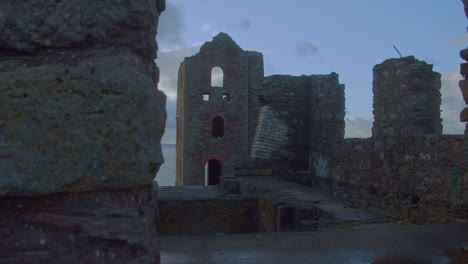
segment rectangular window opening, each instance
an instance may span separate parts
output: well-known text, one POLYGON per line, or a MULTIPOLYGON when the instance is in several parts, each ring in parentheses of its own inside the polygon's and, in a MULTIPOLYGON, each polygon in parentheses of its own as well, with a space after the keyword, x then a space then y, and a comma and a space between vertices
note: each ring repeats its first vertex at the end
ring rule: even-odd
POLYGON ((209 101, 210 97, 210 94, 203 94, 203 101, 209 101))

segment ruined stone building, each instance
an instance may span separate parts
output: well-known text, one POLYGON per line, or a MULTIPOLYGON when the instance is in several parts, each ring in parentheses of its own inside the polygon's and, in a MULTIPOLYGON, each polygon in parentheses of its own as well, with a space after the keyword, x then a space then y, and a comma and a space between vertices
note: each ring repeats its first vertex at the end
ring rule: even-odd
POLYGON ((243 51, 226 33, 220 33, 213 40, 202 46, 199 53, 184 60, 180 67, 179 75, 177 116, 178 120, 177 145, 177 185, 201 185, 219 182, 219 175, 234 175, 236 167, 249 158, 265 160, 273 158, 289 160, 298 169, 308 169, 308 153, 315 150, 308 147, 319 141, 327 141, 321 148, 332 147, 336 140, 343 137, 344 127, 344 87, 338 83, 338 74, 294 77, 288 76, 273 76, 264 78, 263 67, 263 57, 261 53, 250 51, 243 51), (221 68, 223 75, 222 87, 211 86, 212 70, 215 66, 221 68), (208 168, 208 180, 205 179, 205 167, 206 163, 208 168), (308 129, 310 125, 319 128, 312 131, 308 129), (317 116, 316 120, 305 120, 313 116, 317 116))
POLYGON ((274 175, 304 184, 319 187, 352 202, 367 205, 383 205, 396 212, 407 215, 416 214, 432 217, 449 213, 461 214, 466 209, 468 189, 463 160, 463 135, 443 135, 440 114, 440 74, 432 71, 432 66, 412 57, 388 60, 374 67, 374 124, 371 137, 363 139, 344 139, 344 126, 345 104, 344 85, 339 83, 337 74, 300 76, 276 75, 264 77, 262 53, 242 50, 226 33, 221 33, 201 47, 198 54, 184 59, 179 70, 177 113, 177 185, 208 185, 220 183, 220 176, 263 175, 274 175), (212 70, 217 67, 221 68, 224 82, 217 86, 211 84, 212 70))
POLYGON ((249 143, 252 139, 252 120, 249 111, 249 92, 256 87, 258 82, 263 75, 263 69, 262 54, 255 52, 244 52, 227 34, 220 34, 214 38, 214 41, 203 46, 198 54, 190 58, 186 58, 180 67, 179 74, 177 118, 178 118, 177 144, 177 151, 184 155, 178 155, 177 162, 177 185, 205 185, 205 163, 209 164, 210 175, 215 175, 209 179, 209 184, 218 183, 221 169, 223 174, 234 173, 235 165, 243 158, 248 156, 249 148, 249 143), (222 71, 222 82, 214 87, 211 82, 212 71, 213 67, 220 67, 222 71))

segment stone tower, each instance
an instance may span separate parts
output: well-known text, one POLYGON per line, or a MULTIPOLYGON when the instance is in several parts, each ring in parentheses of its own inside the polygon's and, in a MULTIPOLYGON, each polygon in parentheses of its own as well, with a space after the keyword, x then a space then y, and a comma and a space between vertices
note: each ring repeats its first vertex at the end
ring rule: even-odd
POLYGON ((440 74, 431 70, 433 66, 422 61, 417 60, 412 56, 402 58, 387 60, 381 64, 375 66, 373 70, 374 74, 373 88, 374 98, 374 118, 373 137, 377 138, 417 136, 427 134, 442 134, 442 121, 440 115, 441 96, 440 91, 441 84, 440 79, 440 74))
POLYGON ((263 59, 261 54, 257 52, 243 51, 226 33, 220 33, 201 47, 199 53, 191 57, 185 58, 180 67, 178 79, 177 126, 177 185, 209 185, 218 184, 220 175, 233 175, 235 166, 239 160, 248 156, 249 150, 249 90, 253 79, 259 79, 263 77, 263 59))

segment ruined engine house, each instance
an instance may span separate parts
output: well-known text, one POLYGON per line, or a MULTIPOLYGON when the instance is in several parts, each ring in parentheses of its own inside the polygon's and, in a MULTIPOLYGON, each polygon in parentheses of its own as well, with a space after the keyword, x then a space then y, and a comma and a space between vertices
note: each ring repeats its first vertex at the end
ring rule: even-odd
POLYGON ((297 77, 277 75, 264 77, 263 66, 263 55, 258 52, 242 50, 226 33, 220 33, 210 42, 204 43, 198 54, 184 59, 179 70, 177 113, 177 185, 208 185, 217 184, 221 175, 235 175, 237 169, 252 160, 261 161, 281 160, 298 170, 306 170, 311 166, 309 157, 312 152, 327 152, 316 142, 325 142, 323 147, 330 148, 337 144, 344 134, 344 86, 338 84, 338 74, 302 76, 297 77), (217 69, 223 74, 216 74, 217 69))

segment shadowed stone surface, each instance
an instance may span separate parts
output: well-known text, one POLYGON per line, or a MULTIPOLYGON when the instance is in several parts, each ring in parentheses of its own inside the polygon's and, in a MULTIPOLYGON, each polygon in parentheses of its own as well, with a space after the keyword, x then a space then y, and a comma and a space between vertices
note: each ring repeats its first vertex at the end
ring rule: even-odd
POLYGON ((151 183, 163 159, 160 147, 160 140, 163 130, 165 119, 165 96, 154 88, 152 80, 140 73, 128 69, 88 63, 76 66, 68 65, 48 65, 20 70, 0 73, 1 134, 0 142, 3 146, 0 150, 0 170, 2 174, 0 189, 0 195, 35 195, 62 192, 76 192, 130 188, 151 183))
POLYGON ((143 54, 150 56, 154 55, 156 43, 154 37, 156 33, 158 15, 165 8, 157 3, 165 1, 151 1, 147 0, 125 1, 106 0, 102 1, 84 0, 53 1, 47 0, 35 0, 25 1, 7 0, 0 3, 0 33, 0 46, 5 49, 29 52, 42 48, 74 47, 89 48, 116 46, 127 46, 143 54))
POLYGON ((153 263, 159 258, 158 242, 155 226, 156 206, 155 193, 151 185, 126 191, 106 192, 97 192, 43 196, 39 199, 30 197, 4 198, 0 200, 0 232, 3 238, 0 242, 0 263, 130 263, 134 264, 153 263))
POLYGON ((465 264, 468 257, 468 252, 461 252, 460 245, 465 242, 468 226, 467 222, 445 225, 415 226, 392 226, 376 229, 372 228, 361 230, 348 229, 344 230, 327 230, 319 232, 301 232, 244 234, 212 236, 172 237, 161 237, 161 262, 168 264, 191 263, 236 264, 241 263, 257 264, 272 263, 294 263, 299 264, 322 263, 363 263, 386 264, 440 264, 444 263, 457 264, 465 264))
POLYGON ((165 7, 165 0, 139 0, 131 1, 109 0, 98 1, 86 0, 31 0, 19 1, 0 1, 0 235, 3 239, 0 243, 0 263, 83 263, 152 264, 160 262, 155 220, 157 216, 156 194, 151 185, 163 160, 160 143, 166 120, 165 95, 157 89, 159 71, 155 63, 157 47, 155 38, 159 16, 165 7))
POLYGON ((202 235, 214 235, 223 233, 244 233, 257 232, 260 230, 257 222, 258 217, 257 212, 258 200, 254 197, 235 195, 226 195, 222 193, 214 186, 180 186, 176 187, 163 187, 158 190, 159 194, 158 201, 160 216, 157 222, 159 236, 202 235))

